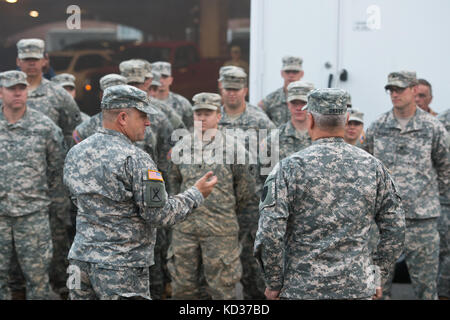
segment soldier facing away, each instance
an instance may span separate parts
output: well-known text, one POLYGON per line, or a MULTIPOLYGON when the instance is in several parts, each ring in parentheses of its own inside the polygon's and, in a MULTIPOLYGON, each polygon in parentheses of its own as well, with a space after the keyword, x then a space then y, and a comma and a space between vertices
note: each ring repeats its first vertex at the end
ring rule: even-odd
POLYGON ((345 91, 338 89, 319 89, 308 94, 308 104, 304 107, 308 112, 308 130, 313 141, 312 145, 279 162, 266 180, 260 206, 260 217, 254 252, 263 270, 266 284, 265 295, 269 299, 368 299, 381 297, 381 288, 392 266, 400 254, 403 247, 405 222, 400 199, 393 181, 381 162, 362 150, 344 142, 343 137, 347 118, 345 91), (376 256, 372 257, 368 249, 370 223, 374 218, 382 232, 376 256))
POLYGON ((218 180, 210 171, 183 193, 172 197, 168 197, 162 175, 149 155, 135 146, 133 142, 144 139, 146 126, 151 124, 146 114, 156 112, 149 104, 146 92, 127 85, 120 85, 107 88, 102 99, 103 129, 76 146, 68 153, 64 168, 64 182, 69 188, 78 208, 76 235, 69 254, 72 270, 81 278, 81 287, 70 286, 70 299, 150 299, 149 266, 153 264, 153 250, 156 234, 155 226, 172 225, 184 219, 195 208, 201 205, 218 180))

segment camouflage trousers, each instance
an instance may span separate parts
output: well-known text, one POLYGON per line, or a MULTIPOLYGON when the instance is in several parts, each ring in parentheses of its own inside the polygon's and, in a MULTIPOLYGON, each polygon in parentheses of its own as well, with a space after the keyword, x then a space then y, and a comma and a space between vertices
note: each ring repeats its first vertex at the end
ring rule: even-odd
POLYGON ((449 228, 450 204, 446 204, 441 206, 441 216, 439 219, 438 226, 440 237, 439 269, 438 282, 438 296, 443 297, 450 298, 450 249, 449 240, 450 242, 449 228))
POLYGON ((146 299, 150 300, 149 281, 149 274, 148 267, 144 267, 136 268, 108 266, 74 260, 70 260, 69 270, 71 271, 67 284, 69 288, 69 296, 70 300, 127 300, 131 299, 135 300, 146 299))
POLYGON ((167 269, 167 263, 166 259, 167 255, 167 251, 170 243, 170 238, 171 230, 167 228, 158 228, 157 231, 156 241, 154 249, 154 265, 150 266, 149 270, 150 274, 150 286, 151 298, 154 300, 162 300, 166 284, 170 283, 170 278, 167 269))
POLYGON ((241 259, 243 270, 242 279, 240 281, 243 287, 243 298, 251 300, 265 300, 265 285, 261 268, 253 254, 255 238, 258 226, 259 214, 259 202, 253 202, 248 206, 247 211, 253 214, 246 217, 238 214, 239 230, 239 241, 242 248, 241 259))
POLYGON ((52 246, 48 213, 47 210, 24 216, 14 217, 0 216, 0 300, 11 299, 11 295, 8 283, 8 279, 11 272, 11 263, 14 252, 16 255, 18 272, 22 272, 25 278, 26 294, 27 299, 50 299, 50 287, 48 274, 52 251, 52 246))
POLYGON ((203 265, 203 273, 207 286, 206 290, 214 300, 227 300, 236 299, 236 285, 240 280, 242 272, 242 266, 239 258, 240 254, 240 248, 237 235, 225 236, 201 236, 192 234, 188 234, 173 230, 172 233, 172 239, 168 254, 168 268, 172 279, 173 299, 205 299, 205 294, 200 274, 203 265))
MULTIPOLYGON (((59 214, 49 214, 52 243, 52 247, 53 247, 49 272, 50 282, 54 290, 59 293, 66 290, 67 269, 68 265, 67 256, 70 248, 69 245, 69 238, 67 230, 67 219, 59 214)), ((17 266, 17 259, 14 257, 12 261, 10 280, 10 287, 14 290, 21 290, 24 286, 24 276, 20 269, 17 266)))
POLYGON ((70 243, 68 231, 69 209, 56 213, 50 215, 50 223, 53 246, 53 254, 49 273, 51 286, 58 292, 66 289, 67 272, 68 262, 67 258, 70 247, 69 248, 70 243))
MULTIPOLYGON (((430 218, 428 219, 406 219, 406 225, 405 246, 404 251, 406 264, 409 272, 413 289, 417 298, 423 300, 437 300, 437 282, 439 259, 439 235, 437 226, 438 218, 430 218)), ((391 271, 389 279, 387 279, 383 289, 383 296, 386 298, 391 296, 392 281, 394 276, 394 270, 391 271)))
POLYGON ((379 230, 377 224, 376 225, 375 221, 372 221, 369 233, 369 252, 373 253, 371 254, 375 253, 378 245, 379 239, 379 230))

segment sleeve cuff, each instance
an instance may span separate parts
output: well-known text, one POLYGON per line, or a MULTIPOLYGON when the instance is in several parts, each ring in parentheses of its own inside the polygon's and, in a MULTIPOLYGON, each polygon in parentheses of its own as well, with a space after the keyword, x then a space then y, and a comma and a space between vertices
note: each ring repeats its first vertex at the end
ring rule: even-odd
POLYGON ((198 189, 198 188, 194 186, 189 189, 189 190, 191 193, 192 197, 194 201, 194 205, 193 207, 194 209, 200 206, 204 201, 205 200, 202 194, 198 189))

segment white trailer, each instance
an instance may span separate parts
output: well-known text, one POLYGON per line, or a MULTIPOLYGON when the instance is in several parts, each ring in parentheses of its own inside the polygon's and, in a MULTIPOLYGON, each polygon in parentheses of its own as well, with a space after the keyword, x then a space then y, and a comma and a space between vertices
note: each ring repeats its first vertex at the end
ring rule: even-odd
POLYGON ((431 107, 438 113, 450 108, 450 1, 444 0, 419 1, 415 0, 252 0, 251 5, 250 81, 250 102, 255 104, 269 93, 282 86, 282 79, 280 75, 281 60, 284 55, 297 55, 304 59, 305 80, 313 82, 317 88, 332 86, 348 90, 352 96, 353 106, 365 112, 365 126, 369 126, 381 113, 393 108, 389 97, 384 90, 388 73, 393 71, 408 70, 416 71, 419 78, 425 78, 432 84, 434 97, 431 107), (347 81, 340 80, 340 75, 345 68, 348 75, 347 81))

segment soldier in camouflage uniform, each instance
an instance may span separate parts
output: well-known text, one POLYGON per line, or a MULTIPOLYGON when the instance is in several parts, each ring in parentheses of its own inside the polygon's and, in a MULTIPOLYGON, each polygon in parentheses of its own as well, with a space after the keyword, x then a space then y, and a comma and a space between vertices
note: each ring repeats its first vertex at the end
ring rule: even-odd
POLYGON ((167 62, 158 61, 153 63, 152 67, 161 74, 160 81, 161 85, 158 89, 157 99, 163 102, 174 109, 182 119, 185 126, 190 131, 193 127, 193 115, 192 106, 190 102, 185 98, 178 94, 174 93, 170 91, 170 87, 174 80, 171 73, 171 64, 167 62))
MULTIPOLYGON (((61 73, 51 78, 51 81, 63 87, 73 98, 74 100, 76 97, 76 87, 75 83, 76 79, 72 74, 66 73, 61 73)), ((90 117, 90 116, 85 113, 80 111, 81 118, 81 122, 85 121, 91 118, 90 117)))
POLYGON ((344 139, 347 143, 360 147, 361 147, 361 137, 364 127, 364 122, 363 118, 365 114, 356 109, 352 108, 348 110, 349 116, 349 120, 346 126, 346 129, 344 139))
POLYGON ((152 74, 153 78, 150 86, 148 92, 151 102, 161 111, 165 114, 171 123, 174 130, 179 129, 185 129, 186 127, 183 122, 182 119, 175 110, 163 102, 157 99, 157 95, 159 88, 161 85, 160 79, 161 75, 159 72, 152 70, 152 74))
POLYGON ((236 141, 232 135, 229 140, 218 128, 220 117, 221 96, 213 93, 200 93, 193 97, 194 121, 201 123, 192 134, 183 138, 172 150, 172 158, 176 153, 179 157, 173 160, 169 177, 175 193, 185 190, 207 171, 213 171, 220 181, 221 187, 214 190, 202 206, 196 209, 190 217, 173 228, 171 245, 168 256, 168 266, 172 279, 173 299, 201 299, 203 286, 199 272, 203 272, 207 285, 207 290, 213 299, 236 299, 236 283, 240 280, 242 272, 238 234, 239 227, 236 214, 246 214, 245 209, 255 193, 255 178, 247 164, 236 164, 239 153, 245 156, 246 152, 244 145, 236 141))
POLYGON ((184 219, 195 208, 201 205, 212 189, 217 181, 216 176, 207 181, 212 175, 212 171, 205 175, 192 187, 181 194, 168 198, 162 176, 149 155, 135 146, 133 142, 144 139, 146 126, 151 125, 146 113, 156 112, 150 105, 146 92, 127 85, 118 85, 106 89, 102 98, 103 126, 97 133, 72 148, 68 154, 64 168, 64 182, 68 187, 78 207, 77 224, 77 233, 69 254, 74 282, 69 282, 71 299, 132 299, 141 298, 150 299, 149 280, 149 267, 153 262, 153 250, 156 234, 155 225, 171 225, 184 219))
POLYGON ((307 104, 307 94, 314 89, 313 84, 303 81, 297 81, 289 84, 288 87, 287 100, 288 106, 291 116, 290 120, 278 128, 278 139, 273 135, 269 135, 267 139, 262 142, 260 146, 260 163, 261 167, 260 176, 263 184, 267 177, 278 161, 310 145, 311 141, 307 129, 307 122, 306 111, 301 109, 307 104), (278 154, 277 158, 271 156, 278 154))
POLYGON ((415 99, 415 101, 418 107, 425 111, 434 116, 435 116, 439 115, 430 107, 430 105, 433 99, 432 90, 432 86, 427 80, 423 79, 418 79, 417 92, 415 99))
MULTIPOLYGON (((155 113, 148 115, 152 125, 146 129, 145 140, 136 142, 136 145, 151 155, 156 162, 165 179, 167 180, 167 178, 169 163, 167 156, 174 143, 171 138, 172 133, 174 129, 166 115, 157 106, 155 113)), ((149 83, 145 81, 147 71, 145 68, 145 64, 138 60, 129 60, 122 62, 119 66, 122 76, 127 77, 127 84, 132 85, 142 90, 147 92, 149 83)), ((149 101, 153 104, 156 99, 153 99, 149 101)))
MULTIPOLYGON (((84 121, 76 127, 72 135, 74 142, 77 144, 83 140, 94 134, 97 130, 102 127, 102 113, 100 112, 95 115, 91 117, 88 121, 84 121)), ((121 75, 115 74, 108 74, 99 79, 100 88, 102 93, 108 87, 116 85, 125 84, 127 83, 127 79, 121 75)))
MULTIPOLYGON (((247 75, 241 70, 234 68, 223 73, 223 77, 222 84, 223 88, 222 93, 223 105, 221 109, 222 116, 218 126, 225 131, 227 135, 232 134, 240 141, 244 144, 249 156, 249 164, 258 164, 258 146, 260 141, 267 136, 263 134, 263 130, 267 130, 266 134, 269 134, 270 129, 275 129, 274 125, 267 116, 260 108, 246 103, 245 98, 248 90, 247 85, 247 75)), ((249 203, 244 215, 238 213, 239 233, 239 239, 242 247, 241 260, 243 267, 243 273, 241 281, 243 288, 244 299, 264 299, 264 284, 260 270, 252 254, 254 241, 257 228, 259 195, 262 186, 257 185, 256 188, 257 193, 249 203)), ((255 179, 257 179, 258 172, 254 169, 255 179)))
MULTIPOLYGON (((349 119, 346 125, 345 130, 344 138, 345 142, 358 147, 362 148, 362 141, 363 143, 362 135, 364 128, 364 115, 365 114, 354 108, 349 108, 349 102, 351 106, 351 99, 348 95, 349 100, 347 104, 347 110, 349 114, 349 119)), ((370 232, 369 246, 369 250, 373 253, 376 249, 379 238, 379 231, 375 221, 372 221, 370 232)))
POLYGON ((344 142, 343 137, 347 118, 345 90, 337 89, 322 89, 312 91, 308 96, 308 104, 304 107, 308 112, 308 130, 313 141, 312 145, 280 161, 270 174, 265 183, 260 205, 260 217, 254 252, 263 270, 266 284, 266 298, 273 299, 368 299, 381 297, 381 286, 402 250, 405 236, 405 220, 401 205, 401 200, 391 177, 381 162, 362 150, 344 142), (368 249, 370 223, 374 218, 382 231, 377 256, 372 257, 368 249))
POLYGON ((227 71, 231 70, 235 70, 237 69, 243 72, 245 72, 244 69, 241 68, 236 66, 222 66, 219 70, 218 88, 219 93, 221 93, 222 88, 223 74, 227 71))
MULTIPOLYGON (((18 55, 17 64, 21 70, 27 74, 27 80, 29 84, 28 91, 27 106, 44 114, 54 121, 55 124, 60 127, 63 133, 65 145, 67 150, 73 145, 72 138, 72 133, 75 128, 81 121, 80 111, 75 101, 69 93, 60 86, 42 77, 42 67, 45 62, 44 55, 45 42, 39 39, 22 39, 17 43, 18 55)), ((70 216, 70 204, 67 192, 64 198, 58 201, 63 207, 55 208, 55 211, 50 211, 50 224, 52 232, 53 250, 53 256, 50 271, 50 280, 53 288, 57 291, 66 291, 66 270, 68 265, 67 256, 69 248, 69 236, 67 232, 67 227, 71 225, 70 216)), ((13 276, 13 282, 19 281, 20 275, 13 276)))
MULTIPOLYGON (((385 113, 368 128, 363 148, 382 161, 392 174, 401 195, 406 218, 406 236, 404 253, 414 292, 419 299, 437 299, 436 281, 438 274, 439 252, 439 237, 437 225, 441 210, 439 196, 442 203, 447 203, 450 196, 449 192, 450 171, 449 148, 446 143, 447 133, 442 124, 435 118, 416 106, 414 98, 416 94, 416 73, 407 71, 389 73, 388 84, 384 87, 390 94, 394 109, 385 113)), ((391 281, 385 286, 385 296, 390 297, 391 281)))
POLYGON ((49 299, 51 290, 49 283, 49 269, 52 257, 52 243, 49 214, 55 214, 55 211, 63 205, 64 198, 62 180, 62 170, 65 155, 62 132, 50 118, 26 106, 27 94, 27 75, 19 71, 8 71, 0 74, 0 83, 3 99, 0 115, 0 300, 11 298, 7 282, 12 256, 15 251, 20 267, 25 277, 26 293, 27 299, 49 299))
MULTIPOLYGON (((440 200, 441 206, 441 215, 438 226, 441 239, 440 242, 440 258, 438 284, 438 296, 442 299, 450 299, 450 243, 449 245, 450 237, 449 232, 450 210, 450 202, 442 196, 440 200)), ((439 115, 438 118, 444 125, 448 133, 447 138, 447 144, 450 148, 450 108, 439 115)))
POLYGON ((304 72, 302 67, 303 61, 301 57, 287 56, 282 58, 282 66, 281 75, 284 80, 284 84, 283 87, 271 93, 261 101, 258 104, 266 113, 273 123, 278 127, 289 121, 291 116, 287 106, 287 88, 290 83, 301 80, 304 76, 304 72))
POLYGON ((30 84, 28 94, 27 105, 32 108, 45 114, 57 124, 62 129, 64 136, 64 140, 69 148, 73 145, 71 136, 74 129, 81 121, 80 110, 71 95, 58 85, 42 77, 42 66, 44 62, 44 50, 45 42, 39 39, 22 39, 17 43, 18 55, 17 63, 20 69, 27 74, 27 80, 30 84))
MULTIPOLYGON (((155 159, 158 167, 161 171, 166 182, 168 177, 170 162, 168 158, 169 152, 174 143, 171 139, 172 133, 175 129, 172 124, 176 125, 182 132, 185 127, 179 115, 165 103, 156 99, 149 97, 150 102, 157 113, 149 115, 151 126, 146 129, 145 140, 136 142, 136 145, 145 151, 155 159)), ((166 256, 169 243, 170 229, 161 227, 157 229, 157 236, 154 251, 155 262, 150 269, 152 299, 158 300, 162 299, 167 285, 170 281, 166 265, 166 256)), ((147 92, 153 81, 147 82, 147 77, 153 78, 152 70, 141 60, 128 60, 121 63, 119 67, 122 75, 126 77, 128 83, 147 92)), ((165 185, 169 193, 171 188, 170 183, 165 185)), ((187 135, 187 132, 182 133, 187 135)))
MULTIPOLYGON (((163 172, 163 177, 167 180, 169 161, 167 158, 169 151, 174 144, 171 140, 173 128, 166 116, 154 102, 162 104, 154 99, 150 101, 155 109, 155 114, 148 114, 152 126, 146 127, 145 137, 143 141, 136 141, 134 144, 149 154, 156 162, 159 169, 163 172)), ((139 60, 129 60, 121 63, 120 66, 122 76, 112 74, 104 76, 100 80, 100 86, 103 91, 108 87, 121 83, 126 82, 144 90, 149 83, 145 84, 148 72, 143 61, 139 60)), ((161 299, 164 286, 164 283, 169 282, 167 272, 165 274, 165 280, 160 279, 165 259, 161 258, 167 251, 167 235, 165 231, 158 228, 158 236, 155 247, 155 263, 151 269, 153 270, 150 274, 152 278, 152 299, 161 299)), ((102 127, 102 114, 101 112, 91 118, 89 122, 81 124, 74 133, 74 137, 79 141, 88 137, 93 134, 102 127)), ((175 114, 172 120, 179 116, 175 114)), ((180 120, 180 129, 183 126, 180 120)))

